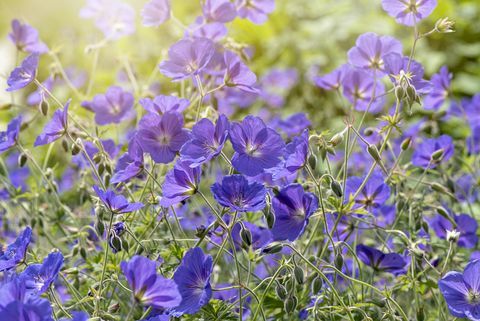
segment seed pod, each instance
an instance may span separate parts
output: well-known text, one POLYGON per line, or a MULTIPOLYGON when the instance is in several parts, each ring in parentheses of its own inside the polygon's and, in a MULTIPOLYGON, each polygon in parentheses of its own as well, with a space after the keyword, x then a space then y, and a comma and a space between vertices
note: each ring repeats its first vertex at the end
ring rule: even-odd
POLYGON ((342 197, 343 193, 342 187, 338 181, 334 180, 332 180, 330 186, 332 190, 338 198, 342 197))
POLYGON ((295 280, 296 280, 298 284, 303 284, 305 280, 304 273, 303 269, 298 266, 295 266, 294 269, 294 274, 295 280))
POLYGON ((314 278, 311 284, 312 290, 312 294, 315 295, 320 292, 323 286, 323 281, 320 276, 318 276, 314 278))
POLYGON ((285 312, 289 314, 295 311, 296 308, 298 303, 298 298, 297 300, 296 296, 291 296, 287 298, 284 304, 284 308, 285 312))
POLYGON ((401 86, 397 86, 396 88, 395 86, 395 94, 396 98, 400 101, 405 97, 406 93, 405 89, 401 86))
POLYGON ((18 165, 19 167, 23 167, 26 163, 27 161, 27 157, 25 153, 21 153, 18 157, 18 165))
POLYGON ((103 157, 101 153, 97 153, 93 156, 92 160, 95 164, 99 164, 103 159, 103 157))
POLYGON ((308 163, 310 167, 314 170, 316 168, 317 162, 317 157, 313 154, 311 154, 308 158, 308 163))
POLYGON ((279 284, 278 284, 275 289, 276 293, 279 298, 279 299, 284 300, 287 296, 287 291, 285 287, 283 285, 279 284))

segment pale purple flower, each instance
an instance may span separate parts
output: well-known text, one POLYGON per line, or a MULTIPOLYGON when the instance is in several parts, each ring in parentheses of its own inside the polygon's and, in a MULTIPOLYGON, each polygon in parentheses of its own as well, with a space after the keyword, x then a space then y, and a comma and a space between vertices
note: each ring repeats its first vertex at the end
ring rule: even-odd
POLYGON ((253 87, 256 82, 257 78, 255 74, 243 63, 239 56, 234 53, 230 51, 225 51, 224 57, 226 68, 224 79, 225 84, 230 87, 236 87, 243 91, 258 93, 257 89, 253 87))
POLYGON ((168 112, 161 116, 156 114, 151 113, 144 116, 140 122, 137 137, 138 141, 144 152, 149 153, 153 160, 157 163, 168 163, 172 161, 185 142, 189 139, 189 134, 187 130, 183 128, 183 117, 177 113, 168 112))
POLYGON ((372 113, 377 113, 383 108, 385 101, 383 94, 385 90, 383 83, 378 80, 375 83, 371 73, 363 69, 352 67, 346 73, 343 82, 343 93, 349 102, 353 104, 355 109, 359 111, 368 111, 372 113))
POLYGON ((10 40, 15 44, 18 50, 33 53, 41 54, 45 53, 49 51, 48 47, 41 41, 40 41, 38 32, 35 28, 25 23, 21 23, 19 20, 15 19, 11 22, 12 31, 9 35, 10 40))
POLYGON ((171 14, 171 7, 170 0, 152 0, 147 3, 144 6, 141 13, 143 19, 142 21, 144 26, 151 27, 158 27, 169 19, 171 14))
POLYGON ((32 54, 25 58, 22 62, 20 66, 15 68, 11 73, 7 81, 7 85, 9 86, 5 91, 14 91, 25 87, 29 84, 34 81, 36 76, 39 60, 39 54, 32 54))
POLYGON ((432 90, 423 98, 423 108, 428 109, 438 110, 442 105, 445 101, 449 94, 450 87, 452 78, 452 73, 449 72, 447 66, 443 66, 438 73, 433 75, 431 78, 432 90))
POLYGON ((226 23, 232 21, 236 16, 236 9, 233 3, 228 0, 205 0, 203 7, 203 14, 207 21, 214 21, 222 23, 226 23))
POLYGON ((197 167, 193 168, 189 166, 189 163, 179 160, 175 165, 166 175, 165 180, 162 186, 163 196, 159 204, 164 207, 169 207, 189 198, 192 195, 196 193, 200 183, 201 167, 197 167))
POLYGON ((21 116, 17 116, 17 117, 11 120, 7 127, 7 131, 1 131, 0 134, 0 153, 2 153, 7 150, 14 146, 17 142, 21 127, 22 122, 22 118, 21 116))
POLYGON ((235 4, 237 8, 238 16, 245 19, 249 19, 251 21, 256 24, 262 24, 266 22, 269 14, 273 12, 275 8, 275 0, 236 0, 235 4))
POLYGON ((398 23, 403 24, 408 26, 412 26, 416 24, 430 15, 437 5, 437 0, 382 0, 382 6, 385 11, 391 16, 395 18, 398 23))
POLYGON ((326 90, 335 90, 339 89, 342 84, 345 74, 348 69, 348 66, 344 64, 338 68, 327 74, 320 76, 318 76, 314 77, 314 81, 315 85, 326 90))
POLYGON ((105 94, 96 94, 91 102, 83 102, 81 105, 91 110, 95 113, 95 120, 98 125, 105 125, 113 123, 117 124, 128 119, 132 119, 135 115, 135 110, 133 109, 134 101, 134 96, 129 92, 125 91, 120 87, 116 86, 112 86, 107 89, 105 94))
POLYGON ((68 123, 68 110, 71 100, 68 100, 63 109, 56 110, 50 122, 46 124, 46 125, 43 131, 36 139, 33 146, 40 146, 52 143, 62 137, 67 133, 68 123))
POLYGON ((188 108, 190 102, 188 99, 180 98, 175 96, 171 96, 159 95, 153 99, 147 98, 140 99, 139 102, 148 112, 155 113, 161 115, 167 112, 174 112, 181 113, 188 108))
POLYGON ((355 47, 351 48, 348 52, 349 61, 353 66, 363 68, 374 70, 377 72, 377 76, 382 76, 384 69, 384 63, 383 59, 386 55, 394 53, 401 55, 402 53, 402 44, 396 39, 389 36, 380 36, 374 33, 370 32, 361 35, 357 38, 355 47))
POLYGON ((169 60, 162 62, 159 67, 161 72, 166 76, 171 78, 176 81, 198 75, 209 63, 215 51, 214 44, 211 40, 203 38, 197 38, 193 39, 185 39, 181 40, 170 47, 169 52, 169 60))

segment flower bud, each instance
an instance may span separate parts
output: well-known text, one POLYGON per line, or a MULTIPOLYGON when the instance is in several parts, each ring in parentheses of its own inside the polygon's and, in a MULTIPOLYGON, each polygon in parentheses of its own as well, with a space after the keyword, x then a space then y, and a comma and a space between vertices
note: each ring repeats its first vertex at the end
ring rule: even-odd
POLYGON ((241 225, 240 236, 244 244, 248 247, 250 247, 252 243, 252 235, 250 231, 245 227, 243 223, 241 223, 241 225))
POLYGON ((339 270, 341 270, 343 266, 344 260, 342 255, 340 254, 342 253, 337 253, 337 255, 335 257, 334 263, 336 268, 339 270))
POLYGON ((295 279, 298 284, 303 284, 305 280, 304 277, 304 273, 303 269, 298 266, 295 266, 294 269, 294 275, 295 279))
POLYGON ((80 153, 81 149, 81 142, 80 138, 77 138, 77 140, 72 145, 71 151, 72 155, 78 155, 76 154, 80 153))
POLYGON ((66 152, 70 151, 69 150, 68 142, 64 139, 63 138, 61 144, 64 151, 66 152))
POLYGON ((271 229, 272 229, 275 222, 275 217, 271 211, 269 210, 264 213, 268 228, 271 229))
POLYGON ((285 287, 283 285, 279 284, 278 284, 275 289, 276 293, 279 298, 279 299, 284 300, 287 296, 287 291, 285 287))
POLYGON ((381 159, 380 154, 376 146, 372 144, 371 144, 367 146, 367 151, 373 159, 379 163, 381 162, 381 159))
POLYGON ((315 295, 320 292, 323 286, 323 281, 320 276, 317 276, 317 277, 313 279, 312 284, 312 294, 315 295))
POLYGON ((47 101, 42 101, 39 105, 39 109, 43 116, 47 116, 49 108, 49 105, 47 101))
POLYGON ((279 243, 272 243, 266 246, 262 249, 262 253, 267 254, 273 254, 277 253, 281 251, 283 247, 283 244, 279 243))
POLYGON ((311 169, 312 167, 313 171, 316 167, 317 161, 317 157, 313 154, 311 154, 308 158, 308 163, 311 169))
POLYGON ((444 155, 444 149, 438 149, 440 150, 436 150, 431 156, 431 160, 435 162, 440 162, 442 159, 444 155))
POLYGON ((403 151, 407 150, 410 146, 412 141, 411 137, 407 137, 407 138, 403 140, 401 144, 401 148, 403 151))
POLYGON ((330 185, 331 189, 335 194, 338 197, 342 197, 343 193, 342 187, 338 181, 334 180, 332 180, 330 185))
POLYGON ((27 161, 27 157, 25 153, 21 153, 18 158, 18 165, 19 167, 23 167, 26 163, 27 161))
POLYGON ((289 314, 295 311, 296 308, 298 303, 298 298, 297 300, 296 296, 292 296, 287 298, 284 304, 284 308, 285 312, 289 314))

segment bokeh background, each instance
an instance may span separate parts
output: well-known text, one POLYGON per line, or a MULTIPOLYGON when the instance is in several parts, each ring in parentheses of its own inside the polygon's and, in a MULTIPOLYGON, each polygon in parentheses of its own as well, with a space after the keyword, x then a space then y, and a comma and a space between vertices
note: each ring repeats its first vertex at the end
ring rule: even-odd
MULTIPOLYGON (((277 8, 266 24, 259 26, 245 20, 237 19, 229 25, 230 31, 229 36, 237 42, 252 45, 254 53, 250 66, 260 76, 272 67, 292 67, 298 70, 299 80, 287 97, 286 109, 310 111, 310 116, 328 118, 338 112, 338 108, 329 108, 335 102, 311 84, 309 75, 328 72, 346 61, 346 51, 353 46, 358 35, 368 31, 394 36, 403 41, 405 49, 411 47, 413 36, 413 29, 398 24, 381 9, 381 0, 276 0, 277 8)), ((93 21, 79 18, 79 9, 86 4, 84 0, 0 0, 0 103, 4 104, 10 101, 10 97, 5 91, 6 77, 15 65, 15 48, 7 38, 11 19, 18 18, 27 22, 39 30, 42 40, 57 52, 64 66, 72 66, 88 72, 93 56, 86 51, 87 46, 101 40, 101 33, 94 28, 93 21)), ((439 70, 440 66, 447 65, 454 75, 453 91, 457 96, 470 95, 480 91, 480 0, 439 0, 438 6, 432 15, 421 24, 420 30, 426 32, 433 28, 436 20, 442 17, 448 17, 456 21, 456 32, 452 34, 435 34, 419 43, 416 57, 424 66, 428 77, 439 70)), ((146 28, 141 25, 140 11, 146 0, 124 0, 137 9, 137 32, 111 44, 101 53, 93 92, 100 92, 117 81, 115 70, 121 71, 123 62, 129 61, 137 75, 150 75, 159 60, 165 58, 169 46, 182 37, 182 31, 170 23, 154 28, 146 28)), ((200 1, 190 0, 172 0, 173 12, 187 26, 200 14, 200 1)), ((45 79, 50 71, 47 61, 53 62, 50 56, 43 60, 39 80, 45 79)))

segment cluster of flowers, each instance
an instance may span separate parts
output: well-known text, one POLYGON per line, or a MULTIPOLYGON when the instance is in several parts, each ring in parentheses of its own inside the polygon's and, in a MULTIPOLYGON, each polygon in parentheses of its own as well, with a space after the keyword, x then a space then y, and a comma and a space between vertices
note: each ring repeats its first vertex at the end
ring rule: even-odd
MULTIPOLYGON (((9 75, 7 91, 15 92, 34 83, 37 89, 28 96, 26 104, 40 108, 14 117, 0 136, 0 152, 9 152, 3 165, 5 186, 0 195, 8 210, 14 206, 27 211, 31 225, 38 226, 38 236, 69 252, 67 259, 56 249, 38 264, 36 251, 27 252, 33 230, 28 226, 0 255, 0 270, 3 274, 0 290, 0 320, 16 320, 87 320, 90 316, 110 320, 121 310, 123 320, 163 320, 212 313, 219 319, 273 320, 294 312, 301 320, 335 313, 351 321, 363 316, 409 320, 408 314, 424 317, 419 288, 432 280, 425 275, 434 273, 451 315, 480 321, 479 254, 475 251, 463 274, 447 271, 458 248, 474 248, 478 242, 477 225, 472 204, 478 201, 476 157, 480 152, 480 94, 460 102, 453 99, 450 88, 452 77, 446 66, 426 81, 421 63, 414 60, 415 46, 406 57, 401 42, 393 37, 368 33, 359 36, 354 47, 348 51, 348 62, 328 74, 313 77, 312 81, 326 95, 335 90, 351 104, 345 127, 334 135, 317 132, 305 113, 296 113, 283 119, 277 115, 298 75, 294 69, 273 69, 259 80, 245 62, 255 56, 251 50, 227 41, 227 24, 237 18, 263 24, 274 9, 274 0, 202 0, 202 15, 186 28, 172 13, 170 0, 150 0, 142 10, 143 26, 155 28, 171 20, 183 29, 185 37, 172 45, 157 69, 172 82, 191 87, 189 98, 166 94, 149 87, 154 94, 139 95, 116 85, 90 98, 81 92, 88 76, 74 69, 61 69, 61 80, 52 75, 43 82, 38 81, 39 61, 49 50, 33 27, 14 19, 9 37, 19 51, 29 54, 9 75), (26 128, 36 121, 36 116, 48 116, 51 101, 58 105, 32 146, 50 145, 42 167, 22 142, 26 128), (435 128, 437 122, 462 118, 472 133, 466 138, 452 137, 435 128), (56 142, 73 155, 60 176, 47 167, 56 142), (27 164, 36 171, 46 193, 28 202, 27 164), (118 141, 100 138, 98 126, 126 126, 125 134, 118 141), (67 86, 76 97, 63 104, 53 93, 56 87, 67 86), (257 101, 266 106, 257 116, 248 115, 239 120, 232 120, 257 101), (94 126, 71 111, 78 105, 94 115, 94 126), (74 201, 64 196, 79 184, 89 197, 78 196, 74 201), (363 126, 368 114, 383 115, 375 128, 363 126), (404 119, 420 114, 416 106, 421 105, 422 117, 400 132, 404 119), (83 229, 77 212, 88 211, 84 207, 94 208, 83 229), (63 232, 65 244, 54 243, 48 233, 63 232), (413 293, 414 304, 400 304, 403 292, 413 293), (451 162, 473 154, 473 166, 451 162), (370 289, 372 306, 356 305, 367 299, 364 287, 370 289), (167 254, 156 242, 155 237, 169 246, 167 254), (353 116, 360 111, 361 124, 355 126, 353 116), (46 216, 56 228, 47 230, 46 216), (385 111, 391 97, 395 105, 385 111), (427 127, 432 137, 423 137, 427 127), (87 253, 85 246, 100 254, 87 253), (437 258, 438 250, 448 253, 437 258), (440 243, 429 244, 435 236, 440 243)), ((115 0, 89 0, 79 16, 92 20, 105 37, 102 46, 135 32, 135 12, 129 5, 115 0)), ((438 3, 434 0, 382 0, 383 9, 399 23, 415 29, 415 43, 433 33, 450 33, 453 22, 442 18, 429 33, 419 33, 419 23, 431 14, 438 3)), ((423 292, 435 296, 439 290, 431 287, 423 292)))

